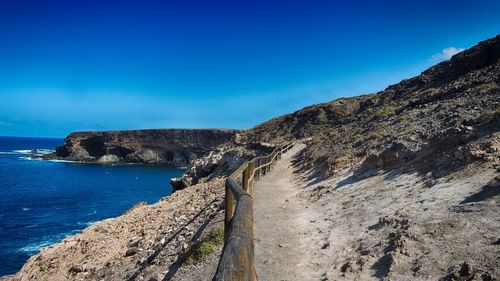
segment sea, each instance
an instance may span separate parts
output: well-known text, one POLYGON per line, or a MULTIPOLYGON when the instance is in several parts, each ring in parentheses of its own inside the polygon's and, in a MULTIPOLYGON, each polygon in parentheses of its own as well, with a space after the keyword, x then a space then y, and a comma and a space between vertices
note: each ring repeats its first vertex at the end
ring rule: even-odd
POLYGON ((108 165, 90 164, 61 161, 39 160, 32 157, 34 153, 39 154, 53 152, 57 146, 64 144, 64 139, 39 138, 0 137, 0 276, 12 274, 18 271, 29 257, 39 252, 42 248, 58 242, 66 237, 80 232, 85 228, 97 221, 118 216, 139 202, 155 203, 163 197, 172 194, 172 188, 169 182, 170 178, 180 176, 187 167, 167 166, 155 166, 136 164, 122 164, 108 165))

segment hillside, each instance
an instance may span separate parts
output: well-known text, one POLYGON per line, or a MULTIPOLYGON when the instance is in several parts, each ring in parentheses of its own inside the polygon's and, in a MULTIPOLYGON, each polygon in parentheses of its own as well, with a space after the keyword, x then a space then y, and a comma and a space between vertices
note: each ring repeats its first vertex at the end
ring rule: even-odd
POLYGON ((482 150, 498 137, 490 135, 499 130, 500 100, 500 67, 498 62, 500 55, 500 36, 482 42, 470 49, 456 55, 452 59, 433 66, 418 76, 401 82, 375 94, 340 99, 330 102, 308 107, 293 113, 273 119, 245 132, 243 138, 249 141, 277 142, 284 139, 312 138, 307 149, 303 151, 301 163, 305 169, 313 167, 323 176, 330 176, 337 170, 350 165, 368 167, 387 167, 418 159, 423 172, 432 171, 438 176, 460 169, 463 165, 486 157, 482 150))
POLYGON ((222 228, 224 177, 246 159, 269 152, 274 144, 295 139, 297 146, 277 164, 277 168, 257 181, 254 192, 260 210, 255 212, 256 253, 266 253, 256 257, 260 280, 274 280, 276 276, 298 280, 499 280, 500 176, 500 35, 456 55, 449 60, 435 65, 418 76, 401 82, 375 94, 340 99, 306 108, 268 121, 225 141, 192 162, 183 177, 175 180, 182 187, 191 186, 153 205, 137 207, 123 216, 97 223, 82 232, 44 250, 30 259, 20 272, 5 280, 96 280, 212 280, 222 246, 210 244, 210 252, 193 262, 191 255, 213 236, 213 231, 222 228), (281 190, 269 190, 274 186, 281 190))
MULTIPOLYGON (((292 210, 295 216, 286 223, 299 229, 276 235, 288 237, 273 248, 266 245, 266 256, 260 267, 267 276, 290 276, 300 280, 498 280, 500 273, 499 249, 500 205, 500 36, 496 36, 425 71, 421 75, 401 82, 375 94, 343 99, 308 107, 293 113, 273 119, 244 133, 241 137, 250 142, 278 142, 295 138, 307 145, 294 159, 294 186, 288 194, 274 194, 281 197, 275 205, 292 210), (296 256, 288 254, 287 260, 276 264, 273 253, 280 253, 282 244, 288 241, 300 241, 291 246, 288 253, 299 252, 296 256), (269 273, 264 270, 271 267, 277 270, 269 273)), ((269 224, 280 219, 280 214, 265 214, 257 219, 269 224)))

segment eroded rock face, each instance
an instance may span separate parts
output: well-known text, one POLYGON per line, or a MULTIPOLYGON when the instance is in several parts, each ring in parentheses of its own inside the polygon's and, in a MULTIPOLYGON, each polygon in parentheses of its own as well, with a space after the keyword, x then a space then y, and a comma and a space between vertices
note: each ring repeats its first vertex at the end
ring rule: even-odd
POLYGON ((185 173, 180 178, 172 178, 170 182, 174 189, 174 191, 185 188, 198 183, 205 182, 221 177, 227 176, 241 165, 245 160, 249 160, 257 156, 266 155, 274 149, 274 146, 268 144, 260 143, 237 144, 233 143, 231 144, 227 143, 218 147, 204 156, 192 161, 185 173))
POLYGON ((66 137, 64 145, 57 148, 55 153, 43 157, 46 158, 88 162, 109 163, 124 162, 154 164, 187 164, 223 143, 233 141, 237 130, 217 129, 156 129, 151 130, 106 131, 86 132, 75 132, 66 137))

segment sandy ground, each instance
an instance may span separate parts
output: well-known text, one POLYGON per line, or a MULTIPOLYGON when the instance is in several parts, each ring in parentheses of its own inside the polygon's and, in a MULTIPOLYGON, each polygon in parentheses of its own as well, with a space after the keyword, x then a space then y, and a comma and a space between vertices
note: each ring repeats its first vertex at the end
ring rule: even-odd
POLYGON ((402 174, 397 171, 375 174, 363 179, 353 178, 349 172, 334 178, 305 187, 302 197, 307 198, 313 208, 319 208, 324 211, 318 216, 310 219, 313 229, 308 228, 304 242, 303 254, 311 259, 306 266, 315 271, 323 272, 323 280, 496 280, 500 273, 500 215, 500 199, 498 183, 498 172, 494 169, 477 169, 473 174, 456 178, 449 176, 430 183, 415 174, 402 174))
POLYGON ((293 157, 304 146, 298 145, 284 156, 269 173, 257 181, 253 193, 255 201, 255 244, 256 264, 259 280, 498 280, 500 273, 500 199, 498 170, 492 168, 470 167, 461 174, 450 175, 437 180, 428 180, 420 175, 394 170, 389 172, 372 171, 357 178, 348 169, 326 180, 306 182, 302 180, 305 174, 296 174, 292 165, 293 157))
POLYGON ((311 268, 306 266, 308 257, 304 255, 303 234, 308 227, 302 218, 306 214, 313 217, 312 210, 307 210, 307 201, 298 196, 300 183, 293 173, 292 163, 293 155, 304 148, 304 144, 298 144, 285 154, 276 164, 270 172, 257 181, 253 190, 255 225, 254 233, 255 237, 255 252, 257 273, 259 280, 314 280, 319 280, 320 275, 311 268))

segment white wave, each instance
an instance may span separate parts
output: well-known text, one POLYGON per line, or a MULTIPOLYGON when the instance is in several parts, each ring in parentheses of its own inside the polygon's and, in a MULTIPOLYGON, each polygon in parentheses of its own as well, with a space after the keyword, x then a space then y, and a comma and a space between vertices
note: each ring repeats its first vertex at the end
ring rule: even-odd
POLYGON ((186 169, 189 167, 185 166, 179 166, 176 168, 181 169, 186 169))
POLYGON ((33 153, 37 155, 44 155, 49 154, 55 152, 55 150, 51 149, 36 149, 32 151, 34 152, 33 153))
POLYGON ((50 160, 46 160, 51 162, 66 163, 83 163, 79 161, 76 161, 64 160, 56 159, 52 159, 50 160))
POLYGON ((95 223, 97 222, 95 221, 91 221, 87 222, 77 222, 77 225, 81 226, 85 226, 86 227, 90 226, 95 223))
POLYGON ((91 212, 86 214, 87 216, 94 215, 98 212, 95 210, 91 212))
POLYGON ((45 240, 37 242, 31 243, 17 250, 18 252, 25 253, 31 255, 33 255, 37 253, 43 248, 51 245, 56 243, 61 240, 60 237, 52 237, 52 238, 45 240))
POLYGON ((30 156, 22 156, 17 159, 24 160, 34 160, 38 161, 43 159, 36 158, 33 158, 30 156))
POLYGON ((32 151, 31 149, 29 150, 14 150, 12 151, 18 154, 32 154, 33 149, 32 151))
POLYGON ((30 208, 29 208, 23 207, 22 210, 24 211, 28 211, 32 209, 30 208))
POLYGON ((76 233, 73 231, 69 231, 71 232, 62 233, 54 235, 51 235, 43 237, 40 241, 33 242, 27 245, 16 250, 16 252, 32 255, 37 254, 42 248, 53 245, 54 244, 59 242, 69 236, 76 233))
POLYGON ((7 155, 16 155, 20 154, 27 155, 32 155, 41 156, 52 153, 56 150, 51 149, 47 149, 43 148, 45 149, 26 149, 18 150, 4 151, 0 151, 0 154, 7 155))

